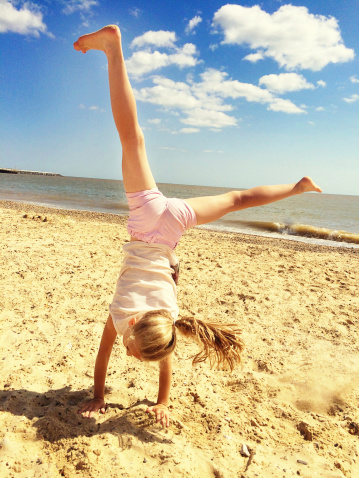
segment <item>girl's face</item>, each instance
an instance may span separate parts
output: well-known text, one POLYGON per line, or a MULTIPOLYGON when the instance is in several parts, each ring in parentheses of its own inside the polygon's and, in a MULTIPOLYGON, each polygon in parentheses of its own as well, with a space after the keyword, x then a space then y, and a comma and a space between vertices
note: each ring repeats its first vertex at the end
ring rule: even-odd
POLYGON ((139 360, 141 360, 141 356, 139 350, 138 344, 136 343, 136 339, 132 336, 131 335, 131 329, 133 325, 129 324, 129 326, 126 330, 123 336, 123 343, 127 351, 127 356, 132 356, 139 360))

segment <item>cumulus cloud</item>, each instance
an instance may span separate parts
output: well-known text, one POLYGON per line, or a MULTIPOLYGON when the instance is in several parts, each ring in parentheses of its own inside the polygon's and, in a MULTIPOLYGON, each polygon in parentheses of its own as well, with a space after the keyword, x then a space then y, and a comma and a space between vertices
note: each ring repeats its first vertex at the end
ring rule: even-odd
POLYGON ((249 62, 255 63, 260 60, 262 60, 265 58, 265 54, 261 51, 258 51, 258 52, 246 55, 243 59, 244 60, 251 61, 249 62))
POLYGON ((278 75, 274 74, 266 75, 260 78, 259 85, 263 85, 270 91, 281 94, 288 92, 299 91, 305 89, 313 89, 315 88, 313 84, 307 82, 303 76, 296 73, 283 73, 278 75))
POLYGON ((161 123, 161 119, 157 118, 152 118, 154 119, 150 119, 147 121, 149 124, 158 125, 161 123))
POLYGON ((187 34, 194 33, 194 30, 198 24, 202 22, 202 18, 199 16, 197 15, 191 19, 186 27, 185 32, 187 34))
POLYGON ((166 66, 175 65, 181 68, 195 66, 198 62, 197 57, 196 59, 197 51, 195 45, 188 43, 181 48, 177 48, 174 53, 162 53, 158 51, 154 51, 144 50, 135 52, 126 62, 127 71, 130 76, 136 77, 140 77, 145 74, 159 69, 166 66))
POLYGON ((11 32, 23 35, 31 35, 39 38, 41 32, 50 36, 53 36, 47 32, 47 27, 43 21, 43 16, 37 5, 30 2, 26 3, 18 10, 10 1, 0 0, 0 33, 4 33, 11 32))
POLYGON ((316 111, 320 112, 325 110, 325 108, 323 107, 318 107, 317 106, 316 111))
POLYGON ((177 82, 161 76, 157 76, 152 79, 154 86, 145 87, 135 91, 136 100, 161 106, 168 109, 180 111, 180 121, 191 127, 204 127, 216 130, 231 126, 237 126, 238 120, 232 113, 234 107, 225 100, 242 98, 249 102, 254 102, 266 105, 268 110, 290 114, 306 113, 304 107, 299 107, 287 99, 278 98, 273 92, 258 86, 229 79, 225 72, 213 69, 208 69, 200 75, 201 81, 195 82, 192 77, 189 82, 177 82))
POLYGON ((137 100, 163 106, 167 108, 189 109, 201 106, 200 105, 200 101, 191 93, 191 87, 187 84, 182 82, 178 82, 159 76, 153 78, 154 87, 146 87, 139 90, 134 90, 135 95, 137 100))
POLYGON ((307 112, 303 108, 300 108, 294 104, 289 100, 280 98, 276 98, 272 101, 271 101, 267 108, 269 110, 277 112, 281 112, 289 114, 296 114, 305 113, 307 112))
POLYGON ((326 85, 327 85, 325 81, 321 80, 318 80, 317 83, 318 86, 322 87, 326 87, 326 85))
POLYGON ((359 83, 359 79, 354 75, 350 77, 350 81, 353 83, 359 83))
POLYGON ((134 52, 130 58, 126 62, 127 70, 130 76, 138 78, 147 73, 157 70, 166 66, 175 65, 182 69, 182 68, 195 66, 198 62, 196 57, 198 53, 195 45, 191 43, 187 43, 179 48, 175 43, 177 39, 175 32, 159 30, 161 31, 149 31, 140 36, 136 37, 131 44, 131 48, 140 49, 134 52), (169 52, 160 52, 157 48, 162 48, 169 49, 169 52))
POLYGON ((131 48, 140 48, 146 46, 164 47, 169 48, 174 48, 176 40, 177 40, 175 32, 167 31, 159 30, 161 31, 149 31, 140 36, 136 37, 131 43, 131 48))
POLYGON ((237 119, 233 117, 226 114, 221 111, 211 110, 206 109, 208 108, 195 108, 187 112, 188 116, 185 118, 181 119, 181 122, 188 125, 202 127, 209 127, 218 129, 222 129, 223 127, 234 126, 237 124, 237 119))
POLYGON ((265 56, 273 59, 281 66, 288 70, 297 69, 309 69, 317 72, 330 63, 340 63, 349 61, 354 58, 354 50, 345 47, 340 32, 337 20, 333 17, 311 14, 306 7, 299 7, 291 5, 284 5, 272 14, 265 12, 258 5, 251 7, 245 7, 238 5, 225 5, 216 12, 213 19, 213 24, 224 32, 224 43, 230 44, 247 45, 252 49, 265 56))
POLYGON ((353 103, 359 100, 359 94, 354 94, 352 95, 348 98, 343 98, 344 101, 348 103, 353 103))
POLYGON ((295 113, 305 113, 305 110, 300 108, 292 103, 290 100, 285 100, 278 98, 271 92, 249 83, 243 83, 236 80, 227 80, 227 73, 212 69, 209 69, 201 75, 203 81, 199 88, 201 88, 208 93, 214 93, 222 98, 233 98, 231 99, 243 98, 250 102, 255 102, 269 105, 268 109, 275 111, 280 111, 291 114, 295 113))

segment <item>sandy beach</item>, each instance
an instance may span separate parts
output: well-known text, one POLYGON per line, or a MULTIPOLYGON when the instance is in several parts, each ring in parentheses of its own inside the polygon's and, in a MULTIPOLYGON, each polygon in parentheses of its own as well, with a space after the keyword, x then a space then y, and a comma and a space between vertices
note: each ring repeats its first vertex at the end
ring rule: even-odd
POLYGON ((77 412, 81 403, 92 395, 94 362, 122 259, 122 244, 129 239, 126 229, 126 217, 94 213, 59 210, 3 201, 0 205, 1 216, 0 371, 0 477, 7 477, 161 477, 217 478, 316 477, 359 477, 359 250, 317 246, 295 242, 194 229, 184 236, 175 252, 182 263, 178 291, 180 314, 240 323, 246 345, 242 367, 232 372, 211 370, 205 363, 192 368, 190 358, 197 346, 181 339, 175 354, 171 399, 172 421, 168 430, 161 429, 144 411, 157 397, 157 365, 141 363, 127 356, 121 341, 117 340, 110 363, 107 384, 107 413, 85 421, 77 412), (240 455, 243 443, 248 447, 248 456, 240 455))

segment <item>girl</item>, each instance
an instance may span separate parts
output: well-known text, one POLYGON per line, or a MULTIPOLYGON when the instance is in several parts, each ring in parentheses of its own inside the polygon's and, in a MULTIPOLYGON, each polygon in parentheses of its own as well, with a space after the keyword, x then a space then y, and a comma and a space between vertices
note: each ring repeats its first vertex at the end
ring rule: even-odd
POLYGON ((94 375, 94 398, 79 410, 83 417, 91 418, 96 411, 105 412, 104 391, 107 368, 110 356, 117 334, 123 335, 123 342, 128 354, 142 361, 159 361, 159 391, 156 405, 147 409, 164 426, 169 426, 169 412, 167 407, 169 400, 172 370, 171 355, 176 346, 176 331, 198 340, 203 349, 194 357, 193 364, 209 359, 211 365, 221 365, 232 370, 239 361, 243 345, 237 325, 211 323, 193 318, 177 318, 176 283, 178 272, 178 261, 173 251, 185 229, 216 220, 230 212, 266 204, 309 191, 322 191, 310 178, 306 177, 294 184, 258 187, 244 191, 235 191, 212 197, 202 197, 185 200, 164 197, 157 188, 147 160, 144 137, 137 120, 136 103, 127 74, 121 46, 121 35, 118 26, 108 26, 96 32, 80 37, 74 45, 75 49, 84 53, 92 49, 103 51, 107 55, 110 93, 113 116, 121 140, 123 156, 122 161, 123 180, 130 211, 128 225, 131 241, 124 245, 124 260, 97 356, 94 375))

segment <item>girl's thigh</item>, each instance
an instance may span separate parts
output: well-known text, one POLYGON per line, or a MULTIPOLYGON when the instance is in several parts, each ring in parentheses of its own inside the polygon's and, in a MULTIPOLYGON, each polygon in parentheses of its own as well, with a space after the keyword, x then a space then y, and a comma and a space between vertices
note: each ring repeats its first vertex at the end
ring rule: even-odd
POLYGON ((152 188, 156 187, 156 183, 149 165, 145 148, 144 141, 139 140, 135 141, 132 141, 122 145, 122 171, 124 186, 126 192, 135 192, 152 189, 152 188))
POLYGON ((222 195, 191 198, 185 200, 193 209, 197 218, 197 225, 205 224, 216 220, 222 217, 228 213, 236 210, 236 192, 229 192, 222 195))

